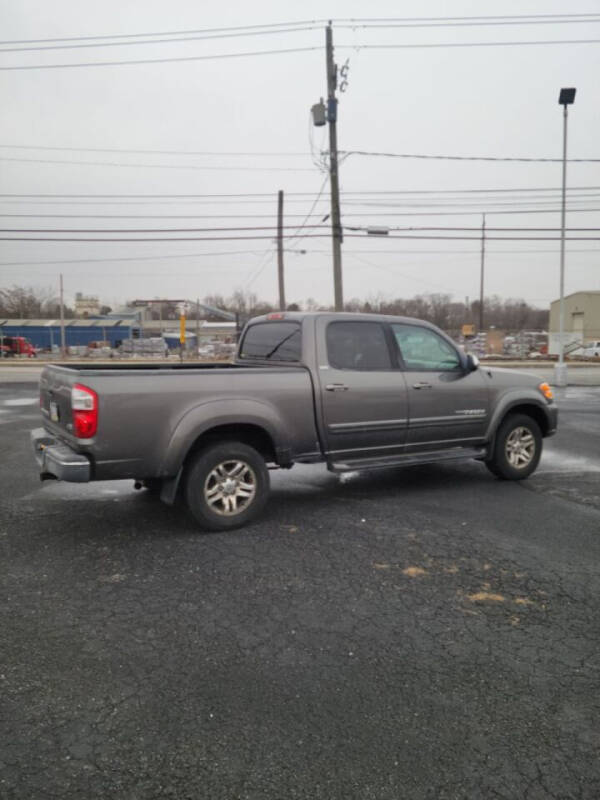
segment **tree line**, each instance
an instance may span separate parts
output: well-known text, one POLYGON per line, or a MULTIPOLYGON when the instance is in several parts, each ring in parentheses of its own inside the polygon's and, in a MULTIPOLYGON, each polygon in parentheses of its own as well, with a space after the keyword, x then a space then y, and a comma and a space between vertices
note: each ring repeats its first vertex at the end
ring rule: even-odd
MULTIPOLYGON (((427 320, 450 333, 458 334, 464 324, 477 324, 479 319, 479 300, 469 303, 454 301, 451 294, 427 293, 409 299, 399 298, 391 299, 379 294, 366 300, 354 298, 345 303, 345 310, 351 312, 374 313, 412 317, 427 320)), ((506 331, 531 330, 547 330, 550 310, 537 308, 520 299, 503 299, 495 295, 484 299, 484 328, 494 327, 506 331)), ((9 288, 0 288, 0 315, 6 318, 55 319, 60 316, 59 299, 51 289, 13 286, 9 288)), ((277 306, 262 300, 254 293, 237 290, 229 297, 218 294, 208 295, 201 301, 207 305, 239 315, 241 322, 250 317, 278 310, 277 306)), ((304 301, 288 304, 287 311, 333 311, 332 306, 320 304, 311 297, 304 301)), ((176 319, 179 313, 175 304, 163 303, 160 311, 156 308, 151 309, 154 318, 176 319)), ((217 321, 221 319, 218 315, 212 316, 201 309, 200 318, 217 321)), ((75 318, 75 310, 65 305, 65 319, 75 318)), ((191 320, 196 318, 195 303, 191 301, 188 316, 191 320)), ((108 306, 101 306, 102 314, 111 310, 108 306)))
MULTIPOLYGON (((390 299, 380 295, 364 300, 355 297, 344 304, 344 310, 351 312, 385 314, 423 319, 450 333, 458 334, 464 324, 473 324, 477 327, 479 319, 479 300, 468 303, 453 300, 451 294, 427 293, 408 299, 400 298, 390 299)), ((520 299, 504 299, 495 295, 484 299, 484 329, 493 328, 507 331, 530 330, 547 330, 549 322, 549 309, 539 309, 520 299)), ((206 304, 248 317, 255 316, 277 310, 277 306, 262 301, 254 294, 237 291, 229 299, 217 294, 204 298, 206 304)), ((333 306, 320 304, 312 298, 286 306, 288 311, 334 311, 333 306)))

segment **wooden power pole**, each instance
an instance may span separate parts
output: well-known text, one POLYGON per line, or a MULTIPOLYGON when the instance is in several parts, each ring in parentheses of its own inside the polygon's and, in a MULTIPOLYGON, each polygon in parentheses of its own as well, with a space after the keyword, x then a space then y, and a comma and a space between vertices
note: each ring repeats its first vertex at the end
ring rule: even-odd
POLYGON ((65 327, 64 310, 64 303, 63 280, 63 276, 64 275, 60 274, 60 330, 61 352, 61 358, 65 359, 66 355, 65 327))
POLYGON ((481 247, 480 276, 480 291, 479 314, 479 332, 483 332, 484 327, 484 284, 485 262, 485 232, 486 228, 485 215, 483 213, 482 218, 481 247))
POLYGON ((329 127, 330 186, 331 190, 331 218, 335 311, 343 311, 342 258, 341 252, 342 234, 340 206, 338 158, 337 133, 337 99, 336 95, 337 81, 337 68, 334 62, 332 28, 331 21, 326 28, 326 57, 328 97, 327 108, 327 119, 329 127))

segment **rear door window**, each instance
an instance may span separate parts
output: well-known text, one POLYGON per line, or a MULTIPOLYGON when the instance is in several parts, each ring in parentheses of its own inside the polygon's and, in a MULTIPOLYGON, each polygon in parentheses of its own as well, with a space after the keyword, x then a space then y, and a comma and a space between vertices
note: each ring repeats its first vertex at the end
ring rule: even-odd
POLYGON ((299 324, 294 322, 264 322, 250 326, 246 332, 241 347, 239 357, 243 359, 297 362, 301 360, 301 329, 299 324))
POLYGON ((381 324, 373 322, 345 322, 341 321, 329 323, 326 335, 328 359, 331 368, 342 370, 367 371, 383 371, 392 369, 391 358, 384 330, 381 324))

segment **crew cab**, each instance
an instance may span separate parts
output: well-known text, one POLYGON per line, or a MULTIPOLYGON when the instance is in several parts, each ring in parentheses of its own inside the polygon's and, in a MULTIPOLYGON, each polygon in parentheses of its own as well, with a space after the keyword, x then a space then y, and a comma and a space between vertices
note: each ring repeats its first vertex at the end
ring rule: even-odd
POLYGON ((224 531, 245 524, 261 512, 269 493, 269 468, 290 468, 296 463, 324 462, 330 471, 339 472, 464 459, 480 459, 498 478, 520 480, 532 474, 540 459, 543 438, 555 433, 558 413, 549 385, 523 372, 481 367, 474 356, 463 353, 445 333, 427 322, 409 318, 364 314, 279 312, 252 319, 244 328, 233 364, 114 365, 84 364, 45 366, 40 379, 40 406, 44 426, 31 432, 41 477, 78 482, 132 478, 138 487, 147 486, 169 504, 181 493, 201 528, 224 531))

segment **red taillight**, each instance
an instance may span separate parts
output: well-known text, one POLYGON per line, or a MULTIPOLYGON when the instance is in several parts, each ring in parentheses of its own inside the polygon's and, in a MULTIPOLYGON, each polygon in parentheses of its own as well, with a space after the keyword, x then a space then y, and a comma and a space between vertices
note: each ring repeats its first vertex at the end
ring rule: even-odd
POLYGON ((98 421, 98 397, 96 393, 89 388, 79 384, 75 384, 72 388, 71 393, 71 404, 73 420, 73 431, 76 437, 85 439, 93 437, 97 431, 98 421))

